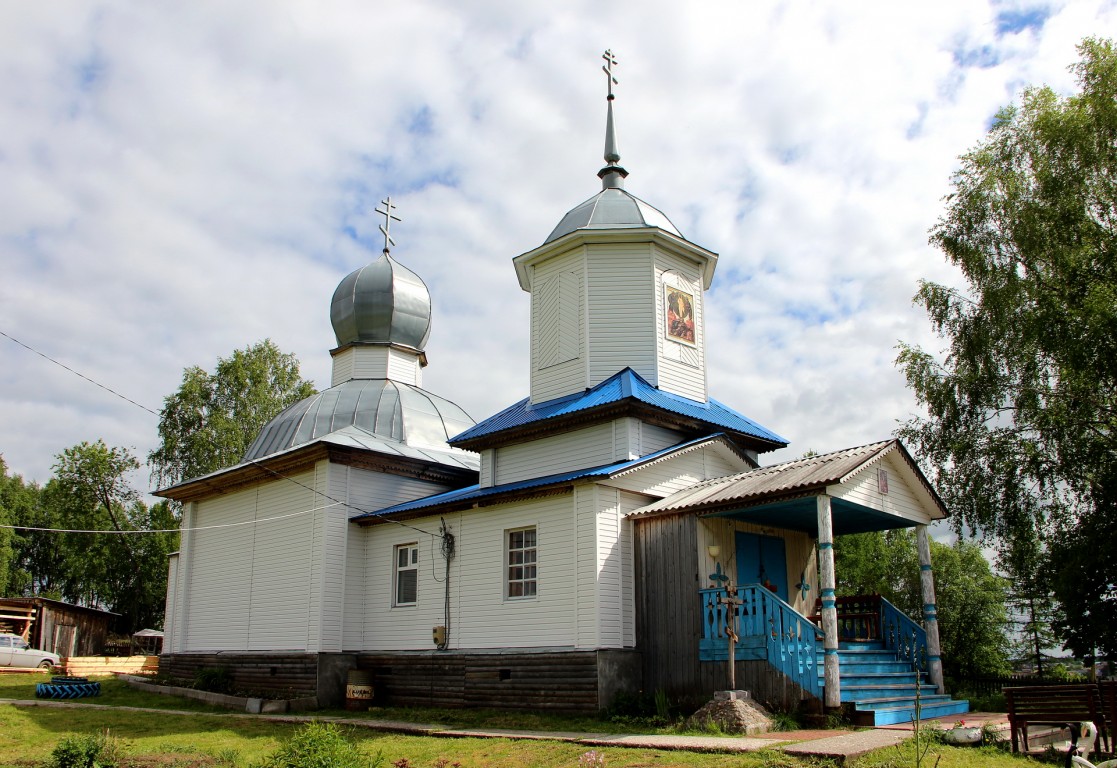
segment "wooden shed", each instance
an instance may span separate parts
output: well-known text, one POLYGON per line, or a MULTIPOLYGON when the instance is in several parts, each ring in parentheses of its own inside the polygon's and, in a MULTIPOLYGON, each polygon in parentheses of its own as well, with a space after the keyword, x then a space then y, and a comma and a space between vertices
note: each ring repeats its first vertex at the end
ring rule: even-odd
POLYGON ((29 644, 36 648, 56 653, 62 657, 102 655, 109 633, 119 615, 111 612, 80 606, 42 597, 24 598, 0 598, 0 616, 24 617, 20 619, 4 619, 20 626, 12 631, 26 638, 29 644))

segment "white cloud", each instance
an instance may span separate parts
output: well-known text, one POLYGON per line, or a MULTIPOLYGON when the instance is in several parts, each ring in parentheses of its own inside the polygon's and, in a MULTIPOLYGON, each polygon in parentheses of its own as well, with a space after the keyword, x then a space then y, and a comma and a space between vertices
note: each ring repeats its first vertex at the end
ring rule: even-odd
MULTIPOLYGON (((957 1, 916 7, 893 3, 571 2, 559 7, 495 0, 471 3, 243 2, 226 3, 8 3, 0 10, 0 330, 154 410, 177 387, 184 366, 212 367, 218 357, 267 336, 302 359, 304 374, 329 385, 329 300, 339 279, 377 254, 375 203, 390 193, 402 217, 394 254, 428 282, 436 306, 425 385, 483 419, 527 393, 527 299, 516 283, 510 258, 541 243, 566 210, 596 192, 605 121, 600 51, 610 46, 620 59, 617 116, 629 190, 665 211, 689 239, 722 254, 708 317, 711 394, 794 441, 787 456, 880 439, 915 407, 891 361, 899 339, 935 346, 922 315, 909 304, 918 278, 958 279, 926 241, 959 154, 977 143, 991 116, 1028 83, 1071 89, 1074 46, 1082 37, 1113 28, 1117 11, 1104 0, 1048 4, 957 1), (998 31, 1006 12, 1024 20, 1037 8, 1043 25, 998 31)), ((0 450, 12 471, 45 482, 55 454, 83 439, 133 447, 142 458, 156 444, 155 418, 0 337, 0 450)))

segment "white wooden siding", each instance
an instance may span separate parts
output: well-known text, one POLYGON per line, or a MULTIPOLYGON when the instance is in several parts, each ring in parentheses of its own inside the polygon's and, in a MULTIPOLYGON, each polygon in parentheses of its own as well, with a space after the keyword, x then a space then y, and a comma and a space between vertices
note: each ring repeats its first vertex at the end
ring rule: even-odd
POLYGON ((171 553, 168 558, 168 574, 164 626, 164 639, 163 646, 169 654, 176 646, 176 639, 175 632, 177 625, 175 617, 177 589, 178 553, 171 553))
POLYGON ((579 355, 579 336, 580 322, 579 318, 581 286, 580 275, 576 272, 562 272, 550 277, 536 290, 538 294, 536 300, 541 318, 550 318, 552 322, 542 324, 536 337, 537 364, 540 369, 577 359, 579 355))
POLYGON ((333 357, 332 387, 351 379, 388 379, 416 386, 422 386, 422 376, 418 355, 386 346, 356 346, 346 349, 333 357))
POLYGON ((336 386, 354 378, 353 373, 353 349, 351 348, 338 353, 332 357, 332 369, 331 386, 336 386))
POLYGON ((321 585, 319 548, 321 539, 319 531, 325 512, 321 508, 325 501, 309 489, 318 487, 317 478, 321 461, 315 470, 294 476, 295 482, 279 481, 257 486, 254 518, 258 519, 297 515, 243 527, 250 541, 250 547, 244 553, 251 562, 247 635, 247 650, 298 649, 317 650, 321 585))
POLYGON ((497 485, 586 468, 607 465, 614 461, 614 440, 613 423, 609 422, 528 442, 495 449, 495 479, 497 485))
POLYGON ((586 387, 584 335, 585 331, 583 302, 585 285, 584 249, 580 247, 533 267, 532 285, 541 287, 540 292, 532 294, 530 367, 531 373, 530 395, 532 402, 542 402, 582 390, 586 387))
POLYGON ((644 456, 664 449, 682 442, 684 438, 682 434, 675 430, 651 424, 640 423, 640 443, 638 456, 644 456))
POLYGON ((830 495, 884 512, 915 524, 929 524, 936 509, 930 505, 930 499, 925 489, 914 485, 914 478, 911 469, 896 453, 892 452, 866 467, 842 484, 827 489, 830 495), (888 494, 881 494, 878 485, 878 470, 884 468, 888 473, 888 494))
POLYGON ((292 477, 193 504, 187 524, 201 529, 183 535, 187 548, 180 551, 176 621, 183 651, 236 650, 316 650, 320 647, 323 615, 327 616, 330 644, 340 648, 341 593, 345 558, 333 555, 323 570, 324 542, 342 537, 343 550, 347 515, 344 507, 323 508, 327 503, 314 490, 325 490, 325 461, 316 469, 292 477))
POLYGON ((196 502, 190 502, 184 505, 181 524, 182 533, 180 535, 173 622, 177 628, 169 644, 165 640, 164 645, 165 652, 180 652, 186 649, 185 625, 187 608, 189 604, 189 589, 190 581, 189 574, 192 568, 192 563, 194 534, 193 529, 196 519, 196 502))
POLYGON ((619 492, 615 489, 594 485, 596 502, 595 518, 596 522, 596 546, 597 564, 596 569, 597 591, 595 603, 597 612, 597 635, 591 647, 600 648, 621 648, 624 643, 624 567, 622 545, 619 492))
POLYGON ((571 510, 575 549, 574 556, 573 591, 576 598, 572 617, 575 630, 575 646, 581 648, 591 648, 596 645, 598 634, 598 613, 596 609, 597 587, 597 562, 596 541, 597 535, 595 515, 597 504, 595 485, 584 485, 575 489, 573 506, 571 510))
POLYGON ((589 246, 587 257, 589 364, 589 387, 594 386, 626 367, 630 367, 653 385, 657 385, 655 300, 654 277, 650 244, 597 244, 589 246))
POLYGON ((622 647, 634 647, 636 642, 635 619, 635 578, 633 535, 633 522, 624 516, 644 505, 646 501, 645 497, 621 491, 618 495, 620 520, 621 582, 622 647))
MULTIPOLYGON (((346 545, 344 624, 343 648, 350 651, 366 650, 370 628, 367 606, 370 601, 387 600, 390 607, 392 585, 391 562, 387 572, 377 565, 370 549, 372 533, 382 527, 360 528, 353 524, 348 524, 346 545)), ((375 511, 386 507, 449 490, 450 486, 416 479, 355 468, 339 468, 347 474, 345 482, 347 497, 333 496, 347 499, 347 517, 363 512, 375 511)), ((429 558, 429 549, 420 552, 421 561, 429 558)))
MULTIPOLYGON (((365 647, 365 606, 369 596, 368 588, 367 555, 368 530, 349 522, 345 553, 345 585, 343 615, 343 636, 342 645, 344 651, 359 651, 365 647)), ((338 497, 349 502, 350 476, 359 471, 347 467, 338 469, 344 471, 347 476, 345 496, 338 497)), ((346 510, 351 515, 353 511, 346 510)))
MULTIPOLYGON (((450 581, 451 607, 450 648, 474 648, 574 646, 575 636, 574 549, 575 536, 572 493, 445 516, 456 539, 456 558, 451 562, 450 581), (538 545, 538 594, 534 599, 510 600, 505 598, 505 531, 535 525, 538 545)), ((408 521, 408 526, 382 525, 367 528, 365 627, 364 650, 432 650, 431 628, 444 623, 445 567, 434 538, 414 529, 436 533, 441 519, 434 517, 408 521), (416 605, 392 608, 393 553, 396 545, 419 541, 419 573, 416 605)))
POLYGON ((656 497, 664 497, 701 481, 717 477, 721 477, 747 470, 742 461, 732 461, 720 450, 710 445, 663 459, 607 481, 610 485, 630 491, 656 497))
MULTIPOLYGON (((190 598, 184 623, 186 651, 219 650, 245 650, 247 646, 247 629, 251 591, 253 534, 251 524, 215 530, 196 530, 193 534, 194 546, 190 566, 190 598)), ((193 523, 195 527, 226 525, 248 522, 255 518, 257 494, 255 489, 197 503, 193 523)))
POLYGON ((699 266, 694 262, 654 247, 655 269, 655 321, 658 363, 658 385, 660 389, 704 403, 708 398, 705 363, 704 296, 699 266), (695 347, 667 340, 665 332, 664 275, 670 272, 678 276, 675 281, 686 290, 693 293, 694 303, 695 347))
POLYGON ((481 488, 490 487, 495 484, 495 473, 496 451, 488 447, 480 452, 479 484, 481 488))
POLYGON ((356 468, 349 468, 348 497, 349 515, 376 511, 390 506, 443 492, 451 489, 451 485, 391 474, 377 472, 356 468))
POLYGON ((389 349, 389 361, 387 378, 399 382, 410 384, 422 388, 422 368, 419 357, 415 354, 395 349, 389 349))
POLYGON ((340 652, 343 647, 343 634, 347 572, 348 537, 355 534, 351 529, 356 527, 349 523, 350 514, 346 505, 347 493, 348 467, 331 464, 323 459, 316 467, 316 490, 322 493, 320 505, 325 507, 322 513, 321 524, 322 535, 319 559, 322 564, 322 577, 320 583, 320 626, 317 650, 321 652, 340 652), (336 505, 330 499, 342 502, 336 505))
POLYGON ((613 455, 616 461, 621 461, 639 458, 642 454, 641 449, 641 430, 642 422, 632 417, 625 417, 614 421, 614 444, 613 455))

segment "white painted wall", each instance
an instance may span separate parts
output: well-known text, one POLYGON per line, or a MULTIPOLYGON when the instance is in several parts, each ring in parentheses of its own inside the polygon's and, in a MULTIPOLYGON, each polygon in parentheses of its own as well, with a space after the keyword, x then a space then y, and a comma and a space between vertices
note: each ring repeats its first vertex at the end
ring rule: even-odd
POLYGON ((363 605, 367 597, 365 539, 348 518, 362 511, 370 511, 446 490, 449 486, 322 462, 310 471, 188 505, 183 527, 200 529, 184 533, 178 567, 178 590, 170 601, 175 651, 247 650, 339 651, 346 647, 359 647, 364 627, 363 605))
POLYGON ((929 524, 935 511, 928 494, 922 486, 917 486, 911 469, 895 450, 864 468, 844 483, 827 489, 831 496, 843 499, 875 509, 912 523, 929 524), (888 474, 888 494, 882 494, 878 487, 878 469, 885 469, 888 474))
POLYGON ((311 650, 311 600, 314 590, 315 518, 323 513, 315 511, 315 470, 295 475, 292 480, 267 483, 194 504, 192 524, 197 529, 191 535, 189 572, 179 576, 189 579, 188 602, 184 607, 185 651, 290 649, 311 650))
POLYGON ((175 615, 178 589, 177 582, 179 553, 175 552, 170 554, 168 558, 168 577, 164 624, 163 628, 164 634, 164 640, 163 647, 168 651, 175 647, 176 637, 175 632, 176 628, 175 615))
POLYGON ((704 446, 652 463, 607 481, 610 485, 647 496, 662 498, 704 480, 738 473, 749 469, 740 458, 728 456, 725 449, 720 449, 713 446, 704 446))
MULTIPOLYGON (((456 556, 450 568, 451 607, 450 648, 569 647, 575 645, 575 521, 573 495, 569 494, 474 510, 444 517, 456 538, 456 556), (505 599, 505 531, 535 525, 538 538, 538 596, 525 599, 505 599)), ((431 627, 444 623, 445 567, 433 535, 439 530, 439 517, 414 519, 405 525, 387 524, 366 528, 366 594, 362 650, 432 650, 431 627), (393 556, 396 546, 417 541, 420 551, 418 593, 416 606, 392 607, 393 556)))
POLYGON ((617 460, 615 456, 614 423, 608 422, 527 442, 494 449, 495 483, 500 485, 532 478, 610 464, 617 460))
MULTIPOLYGON (((370 600, 375 601, 383 590, 390 597, 392 587, 391 572, 386 575, 371 564, 369 546, 370 532, 376 528, 362 528, 348 522, 344 547, 335 547, 333 557, 340 559, 344 553, 345 570, 344 581, 344 603, 340 612, 343 627, 340 645, 345 650, 359 650, 365 648, 367 623, 366 607, 370 600)), ((357 468, 337 465, 331 467, 333 481, 330 485, 344 488, 345 496, 333 496, 346 499, 349 516, 379 509, 450 490, 449 486, 396 475, 389 475, 357 468)))
POLYGON ((656 247, 654 247, 656 304, 655 309, 656 335, 658 359, 658 385, 660 389, 701 402, 706 402, 708 398, 706 375, 704 317, 704 295, 700 270, 697 263, 656 247), (694 300, 695 344, 691 345, 669 339, 665 330, 665 304, 664 293, 666 284, 672 284, 692 294, 694 300))
POLYGON ((543 402, 586 388, 584 336, 585 253, 583 248, 579 247, 533 267, 531 316, 530 395, 532 402, 543 402))
POLYGON ((358 345, 346 348, 333 356, 331 386, 335 386, 351 379, 389 379, 402 383, 422 387, 422 370, 418 353, 398 349, 384 345, 374 345, 364 346, 358 345))
POLYGON ((652 247, 650 243, 630 244, 594 244, 587 247, 588 380, 586 386, 593 387, 625 368, 630 367, 653 385, 657 385, 654 270, 652 263, 652 247))

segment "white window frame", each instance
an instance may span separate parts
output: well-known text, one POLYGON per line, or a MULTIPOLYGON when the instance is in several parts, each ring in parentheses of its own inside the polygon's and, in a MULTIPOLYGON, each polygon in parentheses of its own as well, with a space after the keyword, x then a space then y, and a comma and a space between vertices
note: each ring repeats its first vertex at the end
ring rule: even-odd
POLYGON ((393 549, 393 607, 412 607, 417 605, 418 589, 418 542, 410 542, 404 544, 396 545, 393 549), (409 602, 400 600, 401 576, 406 573, 414 573, 414 600, 409 602), (406 562, 401 562, 401 554, 406 558, 406 562))
POLYGON ((538 531, 536 526, 525 526, 504 531, 504 587, 505 599, 511 601, 532 600, 538 597, 538 531), (529 547, 526 537, 519 540, 518 546, 514 546, 516 535, 530 533, 531 542, 529 547))

